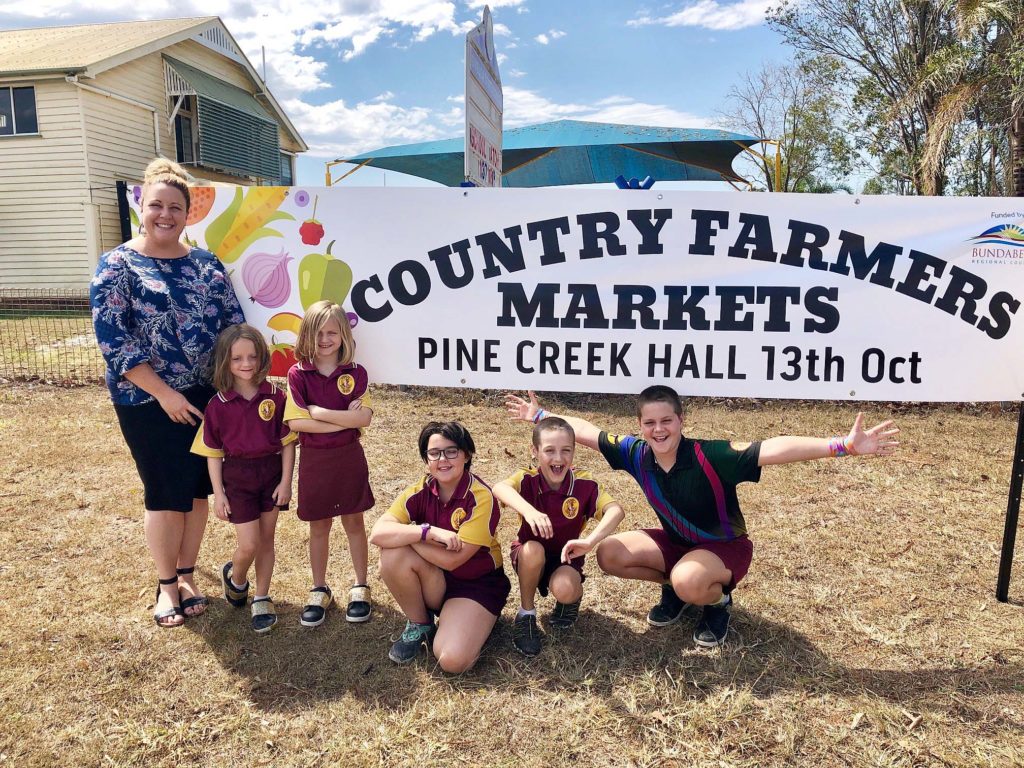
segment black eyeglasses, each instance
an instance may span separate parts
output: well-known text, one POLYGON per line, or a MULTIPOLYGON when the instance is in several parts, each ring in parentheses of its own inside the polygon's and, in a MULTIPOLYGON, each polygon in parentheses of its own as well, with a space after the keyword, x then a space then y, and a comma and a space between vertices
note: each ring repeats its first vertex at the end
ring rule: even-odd
POLYGON ((426 456, 429 461, 438 461, 443 456, 448 459, 454 459, 458 457, 461 450, 458 446, 450 446, 443 449, 431 449, 426 451, 426 456))

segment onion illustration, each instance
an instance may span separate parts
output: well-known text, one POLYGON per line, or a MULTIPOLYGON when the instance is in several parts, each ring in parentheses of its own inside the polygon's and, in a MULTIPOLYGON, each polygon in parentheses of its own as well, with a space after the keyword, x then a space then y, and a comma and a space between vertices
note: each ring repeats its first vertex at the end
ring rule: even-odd
POLYGON ((253 302, 257 302, 268 308, 281 307, 287 300, 291 291, 290 279, 287 269, 287 263, 293 260, 283 249, 278 254, 264 253, 254 253, 247 258, 242 270, 242 281, 253 302))

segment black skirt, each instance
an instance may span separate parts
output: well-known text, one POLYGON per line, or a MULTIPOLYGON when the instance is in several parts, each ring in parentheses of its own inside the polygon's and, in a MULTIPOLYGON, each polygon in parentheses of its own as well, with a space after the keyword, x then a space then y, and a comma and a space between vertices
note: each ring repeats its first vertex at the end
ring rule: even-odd
MULTIPOLYGON (((212 492, 206 458, 190 452, 199 426, 173 422, 157 401, 138 405, 114 405, 122 433, 132 455, 144 487, 145 509, 153 511, 166 511, 191 512, 195 499, 206 499, 212 492)), ((191 404, 203 411, 216 390, 209 387, 196 386, 182 392, 191 404)))

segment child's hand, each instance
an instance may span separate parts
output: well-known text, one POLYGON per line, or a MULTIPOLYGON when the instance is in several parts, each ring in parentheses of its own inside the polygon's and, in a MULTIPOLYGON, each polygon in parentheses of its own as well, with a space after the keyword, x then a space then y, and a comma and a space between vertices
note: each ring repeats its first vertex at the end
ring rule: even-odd
POLYGON ((214 511, 217 518, 224 521, 228 521, 231 513, 227 499, 225 495, 221 494, 215 495, 214 504, 214 511))
POLYGON ((291 496, 291 486, 289 482, 282 481, 280 485, 275 489, 272 495, 276 505, 280 507, 283 507, 289 503, 291 496))
POLYGON ((315 420, 324 420, 323 415, 326 410, 320 406, 314 405, 308 405, 307 410, 311 418, 315 420))
POLYGON ((569 564, 571 560, 589 553, 595 546, 586 538, 581 539, 572 539, 565 544, 561 553, 561 562, 569 564))
POLYGON ((522 516, 530 527, 534 534, 546 539, 553 538, 553 527, 550 519, 547 515, 535 510, 522 516))
POLYGON ((858 413, 852 428, 846 440, 846 445, 853 447, 851 452, 855 455, 890 455, 895 452, 899 444, 893 437, 901 431, 894 426, 894 421, 886 420, 867 430, 863 429, 863 413, 858 413))
POLYGON ((352 400, 348 406, 348 410, 360 410, 363 406, 361 399, 352 400))
POLYGON ((517 420, 531 422, 541 408, 534 392, 528 390, 529 402, 511 393, 507 394, 505 404, 511 420, 517 420))
POLYGON ((461 551, 463 544, 462 540, 458 537, 457 533, 436 527, 431 527, 427 538, 445 547, 447 551, 457 552, 461 551))

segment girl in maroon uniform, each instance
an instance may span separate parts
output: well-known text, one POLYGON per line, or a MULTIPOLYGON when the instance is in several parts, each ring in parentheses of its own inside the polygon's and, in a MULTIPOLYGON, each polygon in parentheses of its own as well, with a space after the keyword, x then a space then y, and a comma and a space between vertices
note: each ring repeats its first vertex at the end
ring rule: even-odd
POLYGON ((206 456, 214 493, 214 510, 217 518, 234 523, 237 541, 232 559, 223 565, 221 573, 225 599, 236 607, 245 607, 249 591, 248 570, 255 560, 256 592, 251 608, 253 629, 260 634, 269 632, 278 620, 269 592, 275 562, 274 541, 279 510, 287 508, 291 493, 296 437, 283 422, 286 394, 266 379, 270 366, 269 349, 261 334, 249 325, 238 324, 221 331, 215 346, 213 383, 219 393, 210 400, 191 452, 206 456))
POLYGON ((363 512, 374 505, 367 462, 360 443, 361 429, 369 425, 373 415, 369 407, 368 380, 365 369, 354 362, 355 344, 346 314, 339 305, 325 300, 310 305, 301 323, 295 353, 298 361, 288 373, 289 397, 285 418, 291 429, 299 433, 301 452, 298 483, 298 517, 310 524, 309 548, 313 585, 300 619, 302 626, 315 627, 322 623, 333 596, 326 579, 330 534, 334 518, 339 516, 347 536, 356 582, 350 591, 346 617, 349 622, 366 622, 371 616, 370 590, 367 584, 368 547, 363 512))

